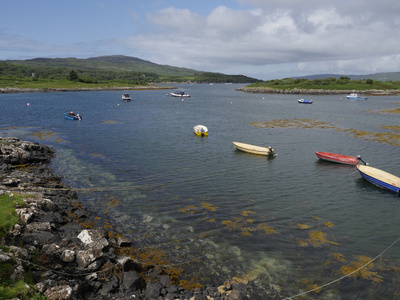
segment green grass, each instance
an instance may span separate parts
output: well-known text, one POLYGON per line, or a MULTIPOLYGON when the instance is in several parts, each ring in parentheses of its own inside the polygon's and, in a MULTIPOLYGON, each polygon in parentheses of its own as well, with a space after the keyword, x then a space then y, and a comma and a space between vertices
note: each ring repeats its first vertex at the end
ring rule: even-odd
POLYGON ((15 209, 17 205, 24 205, 22 200, 23 196, 15 196, 11 197, 7 195, 0 195, 0 238, 4 238, 9 230, 19 221, 19 217, 16 212, 15 209))
MULTIPOLYGON (((16 298, 23 299, 31 299, 44 300, 45 297, 37 293, 30 288, 27 283, 31 283, 32 280, 29 272, 25 272, 25 279, 14 281, 11 278, 15 268, 15 261, 12 259, 4 262, 0 262, 0 300, 16 298)), ((15 210, 17 205, 23 205, 23 200, 24 196, 19 196, 0 195, 0 237, 3 239, 12 227, 19 222, 19 217, 15 210)), ((2 247, 4 252, 8 251, 6 247, 2 247)))
POLYGON ((131 84, 124 82, 119 82, 115 81, 95 83, 89 83, 58 79, 42 79, 34 80, 27 78, 18 78, 16 79, 0 77, 0 88, 4 88, 8 87, 10 88, 33 89, 53 89, 57 88, 66 89, 71 89, 94 88, 104 88, 104 89, 116 87, 132 87, 138 84, 131 84))
POLYGON ((279 80, 271 80, 259 83, 250 84, 246 87, 269 88, 279 90, 305 89, 312 90, 310 89, 329 90, 355 90, 359 91, 374 90, 395 90, 400 89, 400 81, 385 81, 385 82, 374 80, 369 79, 359 80, 351 80, 346 77, 338 79, 334 78, 316 79, 312 80, 304 79, 297 79, 287 78, 279 80))

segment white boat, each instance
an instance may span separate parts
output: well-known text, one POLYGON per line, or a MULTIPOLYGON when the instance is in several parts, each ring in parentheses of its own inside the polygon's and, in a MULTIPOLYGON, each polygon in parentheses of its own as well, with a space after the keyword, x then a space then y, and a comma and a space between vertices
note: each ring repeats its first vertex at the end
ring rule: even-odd
POLYGON ((125 92, 122 96, 122 101, 129 102, 127 101, 131 101, 131 99, 130 94, 126 93, 125 92))
POLYGON ((365 100, 368 98, 357 93, 353 92, 346 96, 347 99, 352 100, 365 100))
POLYGON ((275 155, 274 148, 273 150, 270 146, 268 147, 262 147, 248 144, 237 142, 233 142, 233 143, 237 150, 243 151, 249 153, 267 156, 273 156, 275 155))
POLYGON ((307 104, 312 104, 313 102, 313 100, 299 99, 298 98, 298 103, 307 104))
POLYGON ((167 94, 173 97, 192 97, 188 94, 187 94, 183 91, 177 91, 175 92, 174 92, 167 94))
POLYGON ((202 125, 198 125, 194 126, 194 133, 198 136, 208 136, 208 128, 206 126, 202 125))

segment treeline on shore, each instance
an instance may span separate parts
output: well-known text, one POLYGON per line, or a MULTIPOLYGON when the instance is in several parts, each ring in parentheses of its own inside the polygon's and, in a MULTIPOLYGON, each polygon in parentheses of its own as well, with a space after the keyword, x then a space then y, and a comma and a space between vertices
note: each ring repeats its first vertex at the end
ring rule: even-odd
POLYGON ((302 78, 295 79, 291 78, 277 79, 251 84, 246 87, 247 91, 251 91, 255 92, 258 90, 281 92, 291 93, 293 91, 303 91, 318 90, 322 93, 330 93, 333 91, 345 92, 352 91, 390 91, 394 92, 400 90, 400 81, 381 81, 369 79, 353 80, 346 76, 343 76, 339 78, 330 77, 332 78, 316 79, 311 80, 302 78))
POLYGON ((145 85, 166 82, 175 82, 180 83, 184 82, 203 83, 224 83, 228 82, 235 83, 249 83, 256 82, 259 80, 242 75, 228 75, 219 73, 205 72, 197 72, 190 76, 170 76, 160 75, 153 72, 112 70, 62 67, 47 67, 17 64, 8 62, 0 62, 0 87, 20 87, 33 88, 42 85, 54 85, 51 87, 65 87, 91 85, 106 86, 104 85, 123 86, 145 85))

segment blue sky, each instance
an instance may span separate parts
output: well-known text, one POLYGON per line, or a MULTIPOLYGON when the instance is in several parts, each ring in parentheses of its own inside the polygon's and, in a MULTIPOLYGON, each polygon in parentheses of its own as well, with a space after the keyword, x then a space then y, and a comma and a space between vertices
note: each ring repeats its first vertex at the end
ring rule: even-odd
POLYGON ((396 0, 232 0, 217 1, 207 0, 200 1, 178 0, 38 0, 0 0, 0 60, 17 59, 71 57, 84 58, 108 55, 124 55, 136 57, 156 63, 229 74, 242 74, 265 80, 279 78, 329 73, 344 74, 370 74, 380 72, 400 72, 400 42, 398 31, 400 27, 400 2, 396 0))

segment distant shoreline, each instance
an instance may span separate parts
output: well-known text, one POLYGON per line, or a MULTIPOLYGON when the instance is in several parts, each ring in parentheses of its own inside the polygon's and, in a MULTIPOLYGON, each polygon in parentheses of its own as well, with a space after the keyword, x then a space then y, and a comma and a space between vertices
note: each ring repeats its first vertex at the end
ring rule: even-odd
POLYGON ((33 93, 56 92, 68 92, 91 91, 116 91, 139 90, 155 90, 174 89, 174 87, 168 86, 158 86, 150 85, 148 86, 122 87, 111 87, 79 88, 74 89, 66 88, 37 88, 39 89, 31 88, 14 88, 12 87, 0 88, 0 94, 23 93, 33 93))
POLYGON ((277 94, 284 94, 307 95, 338 95, 349 94, 354 92, 367 95, 374 96, 393 96, 400 95, 400 90, 367 90, 363 91, 345 90, 334 90, 312 89, 298 89, 296 88, 292 89, 288 89, 282 90, 265 87, 242 87, 235 90, 239 91, 251 93, 277 94))

